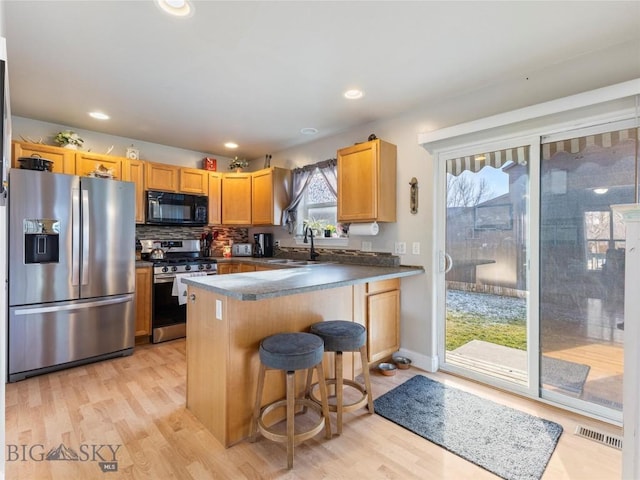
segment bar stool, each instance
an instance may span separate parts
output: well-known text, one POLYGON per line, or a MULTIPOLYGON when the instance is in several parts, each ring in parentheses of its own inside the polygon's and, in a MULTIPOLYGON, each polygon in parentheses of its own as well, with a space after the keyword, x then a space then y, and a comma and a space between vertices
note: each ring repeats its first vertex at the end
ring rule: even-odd
MULTIPOLYGON (((310 332, 324 339, 324 352, 335 352, 335 373, 334 378, 326 380, 326 385, 335 385, 336 391, 336 405, 330 404, 329 410, 337 413, 337 433, 342 434, 343 412, 350 412, 358 409, 367 404, 369 413, 373 414, 374 410, 366 347, 366 330, 364 326, 350 321, 332 320, 315 323, 310 328, 310 332), (360 352, 363 370, 364 385, 349 379, 344 379, 343 372, 343 352, 359 352, 360 352), (343 386, 353 387, 363 395, 358 400, 345 404, 343 396, 343 386)), ((318 403, 320 402, 314 394, 316 384, 311 385, 312 379, 309 375, 307 381, 307 392, 311 399, 318 403)), ((320 391, 323 388, 320 381, 320 391)))
POLYGON ((260 344, 259 353, 261 363, 259 372, 255 405, 250 430, 250 441, 256 441, 258 431, 266 438, 273 441, 287 443, 287 464, 289 470, 293 467, 294 444, 313 437, 325 427, 327 440, 331 438, 331 432, 326 384, 322 389, 324 377, 322 362, 324 350, 324 345, 321 338, 313 334, 300 332, 276 334, 263 339, 260 344), (278 400, 261 407, 266 369, 274 369, 286 371, 286 395, 284 399, 278 400), (318 403, 306 397, 296 399, 295 388, 295 370, 308 370, 308 374, 312 375, 315 368, 321 387, 320 391, 321 399, 318 403), (296 434, 294 418, 296 408, 301 406, 306 410, 308 406, 321 413, 321 417, 317 423, 306 430, 296 434), (273 426, 267 426, 264 421, 265 416, 274 410, 285 406, 286 412, 286 434, 276 432, 273 426))

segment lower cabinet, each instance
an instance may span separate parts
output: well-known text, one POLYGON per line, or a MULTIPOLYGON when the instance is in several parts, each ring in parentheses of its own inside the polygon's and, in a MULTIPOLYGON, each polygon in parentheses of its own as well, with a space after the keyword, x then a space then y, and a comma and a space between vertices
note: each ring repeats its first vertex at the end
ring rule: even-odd
POLYGON ((367 330, 368 360, 370 364, 389 358, 400 346, 400 279, 391 279, 368 283, 364 286, 355 287, 356 298, 360 299, 355 311, 360 311, 355 320, 364 325, 367 330))
POLYGON ((135 329, 136 343, 140 343, 147 342, 151 333, 151 316, 152 304, 151 300, 152 290, 152 266, 136 267, 135 288, 135 329))
POLYGON ((257 267, 254 265, 238 262, 226 262, 224 263, 218 263, 217 268, 217 274, 227 274, 236 273, 249 272, 256 271, 257 267))

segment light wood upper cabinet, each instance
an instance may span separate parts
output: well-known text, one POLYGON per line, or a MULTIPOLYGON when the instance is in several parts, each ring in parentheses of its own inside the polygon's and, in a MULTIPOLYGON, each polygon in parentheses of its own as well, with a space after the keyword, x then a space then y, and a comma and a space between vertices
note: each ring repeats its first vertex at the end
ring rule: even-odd
POLYGON ((37 155, 45 159, 53 162, 52 169, 53 173, 75 174, 75 155, 76 151, 59 147, 25 142, 13 141, 12 144, 13 155, 12 156, 13 160, 11 166, 14 168, 21 168, 17 158, 24 157, 29 157, 33 155, 37 155))
POLYGON ((397 146, 377 139, 372 141, 366 142, 338 150, 337 155, 338 187, 338 220, 342 222, 369 222, 373 221, 388 222, 396 222, 396 168, 397 146))
POLYGON ((229 173, 222 176, 222 224, 227 225, 251 225, 252 221, 251 214, 251 210, 252 198, 251 194, 252 188, 252 177, 251 173, 229 173))
POLYGON ((207 195, 208 193, 208 189, 209 171, 189 168, 180 168, 179 179, 179 191, 181 192, 194 194, 207 195))
POLYGON ((257 171, 252 173, 252 206, 251 219, 253 225, 281 225, 283 212, 289 203, 289 196, 291 177, 291 171, 282 168, 273 167, 257 171))
POLYGON ((208 172, 208 201, 209 205, 208 214, 208 221, 210 225, 220 225, 222 221, 222 173, 216 172, 208 172))
POLYGON ((133 182, 135 185, 135 197, 136 207, 135 222, 140 224, 145 222, 145 205, 144 162, 140 160, 125 159, 123 167, 123 180, 133 182))
POLYGON ((122 170, 123 164, 128 159, 121 157, 93 153, 89 152, 76 152, 75 157, 75 171, 77 175, 83 176, 87 176, 91 173, 103 168, 112 171, 114 180, 122 180, 122 170))
POLYGON ((145 162, 146 166, 145 169, 146 173, 145 178, 146 189, 151 190, 160 190, 174 192, 178 191, 179 187, 179 177, 180 167, 173 165, 149 162, 145 162))

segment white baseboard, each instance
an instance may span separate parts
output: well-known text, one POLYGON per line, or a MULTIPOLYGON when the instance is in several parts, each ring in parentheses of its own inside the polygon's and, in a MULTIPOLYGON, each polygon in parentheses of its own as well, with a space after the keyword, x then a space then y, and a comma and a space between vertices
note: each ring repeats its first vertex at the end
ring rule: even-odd
POLYGON ((426 371, 434 373, 438 370, 439 363, 437 355, 435 356, 429 356, 421 354, 402 348, 398 351, 398 355, 403 356, 409 358, 412 362, 412 366, 419 368, 426 371))

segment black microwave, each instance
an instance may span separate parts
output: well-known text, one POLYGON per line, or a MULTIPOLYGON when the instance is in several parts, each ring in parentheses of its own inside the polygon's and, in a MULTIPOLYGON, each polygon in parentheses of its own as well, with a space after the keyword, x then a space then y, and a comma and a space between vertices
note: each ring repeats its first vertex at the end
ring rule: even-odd
POLYGON ((187 225, 198 226, 207 225, 208 221, 208 200, 207 196, 154 191, 148 190, 146 198, 146 224, 157 225, 187 225))

